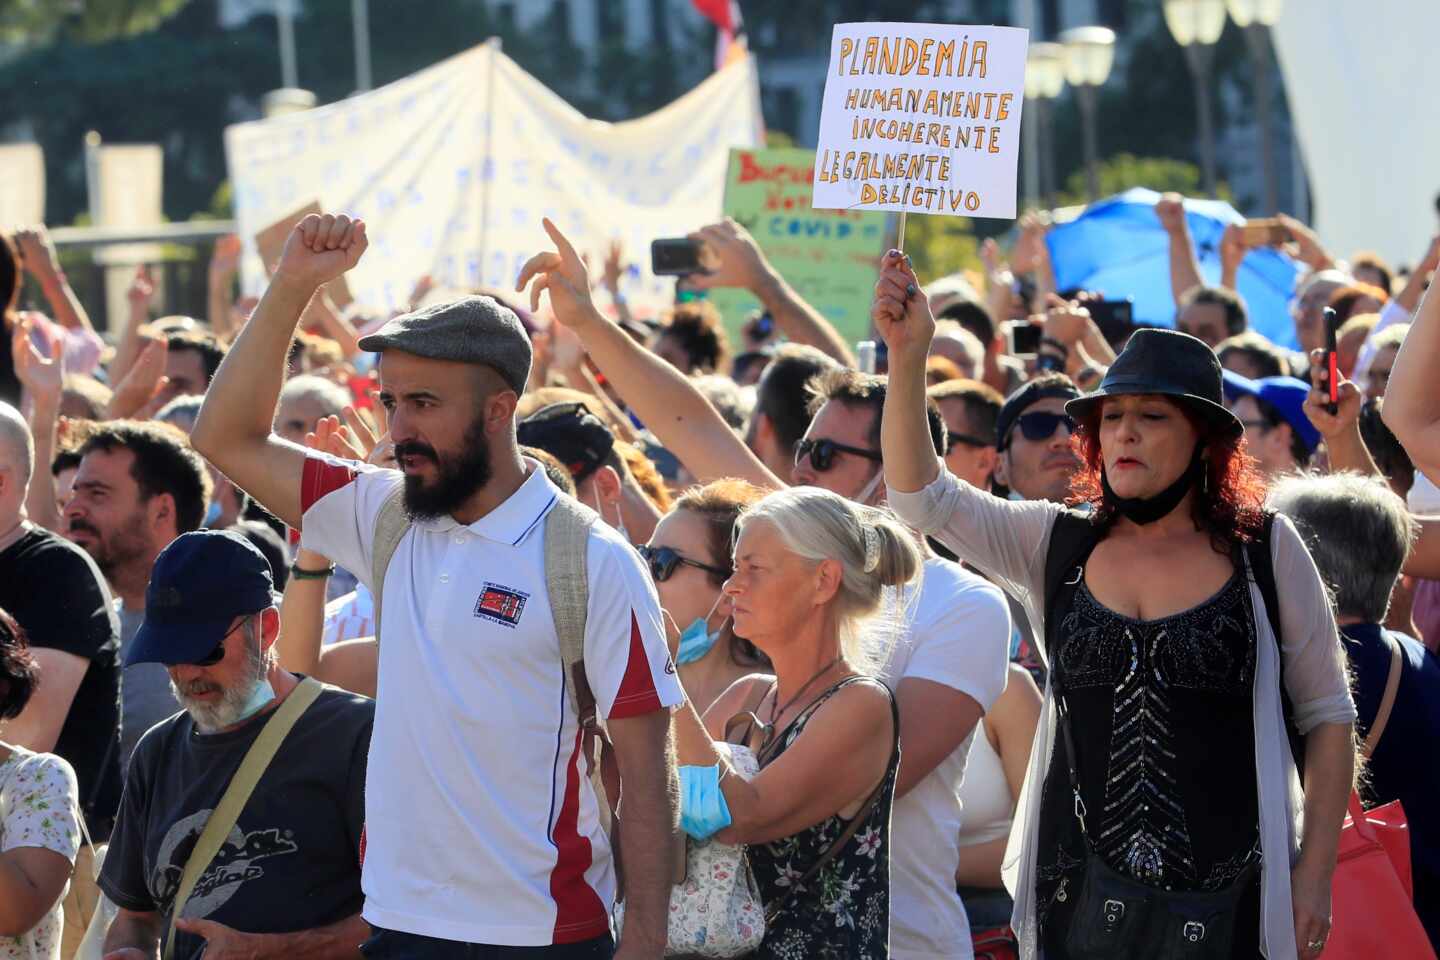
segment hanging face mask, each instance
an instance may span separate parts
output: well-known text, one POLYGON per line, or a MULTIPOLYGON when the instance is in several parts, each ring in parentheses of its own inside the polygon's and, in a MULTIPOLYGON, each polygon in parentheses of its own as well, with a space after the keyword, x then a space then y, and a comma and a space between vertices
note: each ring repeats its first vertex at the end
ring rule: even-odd
POLYGON ((871 480, 854 498, 854 502, 864 505, 869 505, 870 499, 878 488, 884 477, 883 465, 871 480))
MULTIPOLYGON (((621 534, 627 542, 631 542, 630 538, 623 519, 623 510, 617 503, 617 518, 613 525, 621 534)), ((597 485, 592 485, 592 493, 594 500, 596 511, 603 520, 608 523, 599 495, 597 485)))
POLYGON ((275 693, 268 679, 261 679, 255 686, 250 696, 242 708, 235 722, 241 722, 254 716, 267 706, 275 697, 275 693))
POLYGON ((206 515, 202 525, 205 527, 213 527, 220 517, 221 513, 221 508, 218 502, 212 501, 208 506, 206 515))
POLYGON ((676 662, 680 665, 692 663, 704 657, 714 646, 723 632, 725 621, 722 620, 720 627, 713 632, 707 631, 708 623, 724 597, 723 593, 718 596, 709 613, 704 617, 698 617, 680 634, 676 662))

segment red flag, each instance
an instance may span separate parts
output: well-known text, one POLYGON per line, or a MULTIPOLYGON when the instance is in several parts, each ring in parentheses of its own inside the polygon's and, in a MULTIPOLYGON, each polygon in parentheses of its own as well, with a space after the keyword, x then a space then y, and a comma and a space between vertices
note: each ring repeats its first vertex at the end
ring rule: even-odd
POLYGON ((714 23, 722 32, 733 33, 735 28, 735 24, 732 18, 732 5, 731 0, 691 0, 695 7, 701 14, 714 23))

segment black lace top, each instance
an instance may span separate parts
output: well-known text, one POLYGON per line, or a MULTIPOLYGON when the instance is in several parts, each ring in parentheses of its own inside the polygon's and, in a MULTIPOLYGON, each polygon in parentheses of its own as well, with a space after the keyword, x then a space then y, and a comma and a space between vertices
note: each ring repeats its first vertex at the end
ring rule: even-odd
MULTIPOLYGON (((775 920, 767 925, 765 937, 754 957, 778 960, 880 960, 889 956, 889 829, 899 755, 898 745, 893 752, 877 802, 865 817, 852 838, 832 861, 788 900, 775 920)), ((810 870, 850 822, 835 815, 793 836, 748 847, 748 856, 767 912, 790 892, 793 885, 810 870)), ((780 735, 763 762, 767 765, 780 756, 800 735, 818 707, 841 688, 853 682, 879 682, 853 676, 835 685, 804 711, 780 735)))
MULTIPOLYGON (((1217 890, 1231 885, 1248 865, 1258 861, 1258 811, 1252 702, 1256 659, 1255 622, 1242 566, 1216 595, 1190 610, 1157 620, 1136 620, 1104 608, 1081 583, 1068 610, 1062 612, 1053 659, 1056 680, 1069 706, 1086 824, 1097 851, 1108 866, 1143 883, 1168 890, 1217 890)), ((1061 741, 1059 737, 1047 771, 1040 814, 1036 889, 1047 956, 1062 957, 1063 934, 1085 850, 1077 819, 1061 741)), ((1258 956, 1258 884, 1240 908, 1255 915, 1237 923, 1237 956, 1258 956)))

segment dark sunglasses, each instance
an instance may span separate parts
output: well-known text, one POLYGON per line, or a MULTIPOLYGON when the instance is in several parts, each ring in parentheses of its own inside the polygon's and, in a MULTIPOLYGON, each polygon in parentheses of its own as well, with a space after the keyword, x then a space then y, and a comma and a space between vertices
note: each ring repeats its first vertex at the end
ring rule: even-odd
POLYGON ((803 439, 796 445, 795 460, 797 465, 807 456, 813 469, 818 472, 828 471, 833 465, 836 452, 850 453, 879 463, 883 459, 881 452, 841 444, 829 439, 803 439))
POLYGON ((958 445, 974 448, 985 448, 994 446, 994 441, 980 438, 970 435, 951 432, 947 432, 948 447, 952 448, 958 445))
POLYGON ((214 649, 203 658, 191 661, 188 665, 204 667, 213 666, 225 658, 225 643, 229 636, 249 622, 251 616, 247 616, 224 634, 214 649))
POLYGON ((721 576, 730 577, 732 570, 707 564, 684 557, 671 547, 653 548, 643 544, 636 549, 648 565, 653 580, 657 583, 667 581, 681 564, 691 566, 721 576))
MULTIPOLYGON (((1064 424, 1069 433, 1074 434, 1076 427, 1075 421, 1067 414, 1037 411, 1020 415, 1016 420, 1015 424, 1027 440, 1033 442, 1045 441, 1052 437, 1060 425, 1064 424)), ((1013 428, 1009 436, 1013 438, 1013 428)))

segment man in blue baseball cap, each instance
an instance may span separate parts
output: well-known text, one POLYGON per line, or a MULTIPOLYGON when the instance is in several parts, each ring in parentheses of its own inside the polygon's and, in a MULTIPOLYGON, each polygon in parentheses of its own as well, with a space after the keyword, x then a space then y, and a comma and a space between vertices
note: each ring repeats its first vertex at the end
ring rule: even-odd
POLYGON ((1224 394, 1230 409, 1244 426, 1251 454, 1255 457, 1263 474, 1270 479, 1305 468, 1320 441, 1320 434, 1305 414, 1303 406, 1310 389, 1309 385, 1297 378, 1280 376, 1251 380, 1227 370, 1223 372, 1224 394))
POLYGON ((189 898, 178 909, 175 901, 189 858, 246 755, 280 705, 300 688, 303 679, 280 668, 274 647, 280 624, 268 561, 244 536, 228 531, 201 530, 179 536, 158 555, 147 590, 145 616, 126 663, 163 663, 183 711, 148 730, 136 746, 99 885, 120 909, 104 942, 105 954, 130 960, 154 957, 176 913, 174 960, 195 960, 205 951, 270 958, 313 948, 321 955, 353 954, 370 932, 361 915, 360 859, 364 821, 363 789, 374 702, 332 687, 323 687, 285 736, 215 855, 203 866, 189 898))

